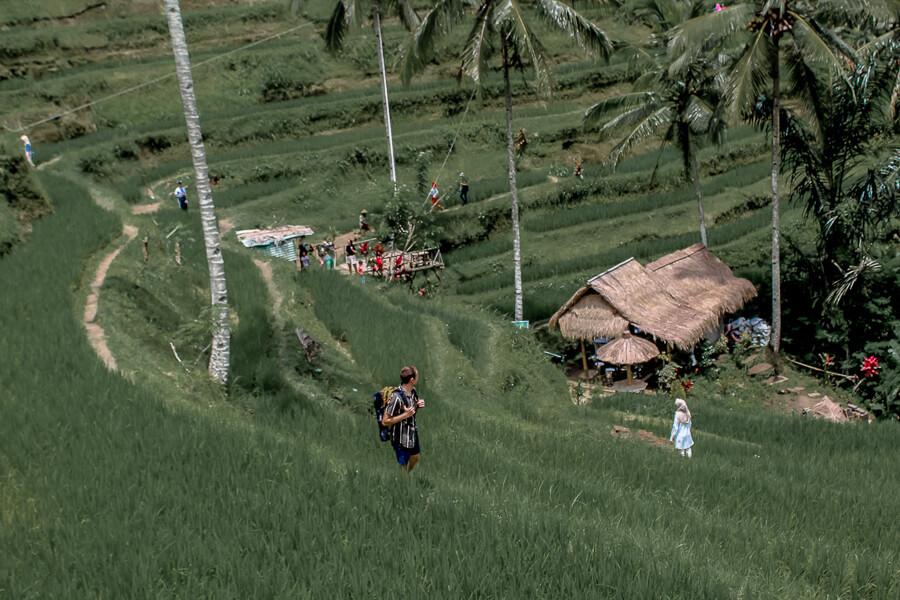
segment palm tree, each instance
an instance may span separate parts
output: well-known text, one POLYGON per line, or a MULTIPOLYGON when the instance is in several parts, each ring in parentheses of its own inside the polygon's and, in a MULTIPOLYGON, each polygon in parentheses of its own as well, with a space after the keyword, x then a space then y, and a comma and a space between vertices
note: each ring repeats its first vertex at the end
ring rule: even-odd
POLYGON ((841 2, 831 0, 814 4, 808 0, 764 0, 754 3, 739 4, 692 19, 678 27, 669 47, 675 56, 695 56, 737 34, 749 36, 729 72, 729 81, 726 90, 726 102, 735 110, 747 117, 764 97, 771 109, 772 155, 772 324, 771 347, 776 354, 780 349, 781 327, 780 226, 779 186, 781 149, 782 75, 786 78, 796 105, 815 128, 815 106, 821 102, 815 84, 823 69, 833 72, 842 70, 842 57, 853 52, 815 18, 818 10, 824 11, 832 18, 841 11, 841 2))
MULTIPOLYGON (((361 0, 338 0, 330 19, 326 31, 326 44, 329 51, 335 52, 342 47, 346 31, 351 26, 360 26, 364 17, 362 4, 361 0)), ((384 112, 384 118, 388 141, 389 161, 391 182, 396 186, 396 173, 386 76, 381 27, 381 3, 377 0, 371 0, 371 12, 377 45, 384 112)), ((393 9, 407 28, 411 30, 416 28, 420 22, 419 18, 407 0, 386 0, 385 5, 389 10, 393 9)))
POLYGON ((698 13, 699 2, 680 2, 676 0, 640 0, 630 7, 633 14, 651 25, 654 30, 646 49, 634 48, 636 61, 644 73, 635 82, 632 92, 601 101, 587 110, 584 121, 587 129, 601 124, 601 134, 626 128, 625 137, 611 150, 606 160, 616 165, 635 144, 662 131, 662 144, 675 144, 683 160, 685 176, 692 180, 697 198, 701 242, 707 246, 707 236, 696 148, 696 136, 707 135, 718 142, 724 129, 724 124, 716 109, 721 91, 720 79, 716 76, 717 56, 709 60, 697 57, 687 61, 665 54, 665 44, 673 27, 698 13))
POLYGON ((507 133, 507 151, 513 237, 515 300, 514 314, 517 321, 523 320, 523 298, 518 198, 513 135, 510 69, 533 69, 537 89, 540 94, 547 94, 552 86, 552 75, 546 50, 533 31, 529 16, 533 15, 570 34, 583 49, 597 53, 607 60, 612 51, 612 45, 605 33, 565 3, 555 0, 478 0, 474 2, 463 0, 441 0, 424 18, 404 50, 402 61, 402 78, 407 84, 414 73, 421 70, 435 55, 435 47, 439 38, 445 36, 464 19, 466 6, 476 6, 475 19, 463 48, 460 75, 470 77, 478 87, 483 86, 498 45, 501 70, 503 74, 507 133))
POLYGON ((209 370, 211 378, 223 386, 227 384, 230 362, 230 331, 228 325, 228 313, 227 292, 223 257, 219 242, 219 234, 209 179, 205 150, 202 138, 187 48, 178 0, 166 0, 165 5, 180 91, 182 98, 189 142, 195 173, 200 213, 209 269, 212 304, 216 309, 214 316, 214 327, 209 370))

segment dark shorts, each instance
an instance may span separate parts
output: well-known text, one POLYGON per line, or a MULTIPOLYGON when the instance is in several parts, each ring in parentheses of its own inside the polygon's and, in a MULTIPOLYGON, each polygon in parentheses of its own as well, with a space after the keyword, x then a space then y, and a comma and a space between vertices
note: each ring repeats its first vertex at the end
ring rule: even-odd
POLYGON ((420 446, 418 440, 415 447, 411 449, 405 448, 399 445, 394 446, 395 451, 399 465, 404 466, 408 464, 411 457, 420 454, 420 446))

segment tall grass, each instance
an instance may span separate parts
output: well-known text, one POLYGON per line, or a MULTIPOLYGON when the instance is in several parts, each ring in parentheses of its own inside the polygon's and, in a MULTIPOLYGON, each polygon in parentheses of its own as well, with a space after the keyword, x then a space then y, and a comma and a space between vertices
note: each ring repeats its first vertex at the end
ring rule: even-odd
MULTIPOLYGON (((458 306, 399 301, 334 273, 314 272, 300 284, 309 286, 317 314, 347 348, 347 358, 381 379, 394 380, 397 365, 413 361, 428 375, 428 406, 419 414, 424 458, 408 481, 398 477, 390 449, 379 443, 372 420, 327 398, 312 399, 297 412, 261 411, 254 416, 213 399, 188 397, 166 400, 107 371, 93 355, 72 311, 71 282, 80 279, 83 262, 117 234, 120 224, 69 183, 44 177, 44 185, 57 201, 57 214, 36 225, 33 242, 0 261, 0 279, 18 282, 0 297, 0 403, 6 416, 0 423, 3 472, 0 586, 12 597, 155 596, 196 597, 397 596, 598 597, 894 597, 900 588, 895 562, 898 476, 889 459, 899 449, 896 423, 844 427, 757 413, 730 396, 716 400, 700 380, 690 400, 697 444, 693 460, 682 460, 669 451, 611 437, 607 431, 629 412, 639 420, 629 424, 665 437, 671 424, 671 399, 647 396, 616 396, 579 409, 563 397, 560 372, 542 361, 530 335, 458 306), (430 323, 448 312, 503 330, 485 351, 462 352, 430 323), (462 380, 462 364, 476 356, 489 362, 489 378, 462 380), (53 252, 55 240, 66 238, 66 253, 53 252)), ((260 303, 255 292, 236 302, 242 315, 260 303)), ((241 266, 231 270, 243 286, 259 285, 241 266)))

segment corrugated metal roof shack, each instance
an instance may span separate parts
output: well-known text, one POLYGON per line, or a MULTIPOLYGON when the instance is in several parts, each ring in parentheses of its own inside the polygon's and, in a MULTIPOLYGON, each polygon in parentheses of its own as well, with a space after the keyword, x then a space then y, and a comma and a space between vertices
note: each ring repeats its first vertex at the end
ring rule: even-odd
POLYGON ((236 235, 243 246, 257 248, 272 256, 283 258, 293 262, 297 262, 297 248, 304 238, 315 234, 308 226, 297 226, 284 226, 272 229, 253 229, 237 231, 236 235))

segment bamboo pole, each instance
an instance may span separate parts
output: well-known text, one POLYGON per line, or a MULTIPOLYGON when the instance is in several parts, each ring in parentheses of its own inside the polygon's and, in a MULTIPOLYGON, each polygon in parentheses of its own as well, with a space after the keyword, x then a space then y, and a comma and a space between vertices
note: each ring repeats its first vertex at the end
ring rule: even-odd
POLYGON ((580 338, 582 356, 583 366, 584 373, 587 374, 588 370, 586 354, 584 342, 584 338, 580 338))
POLYGON ((630 388, 632 385, 632 373, 631 366, 629 363, 627 366, 626 364, 627 378, 627 386, 630 388))

